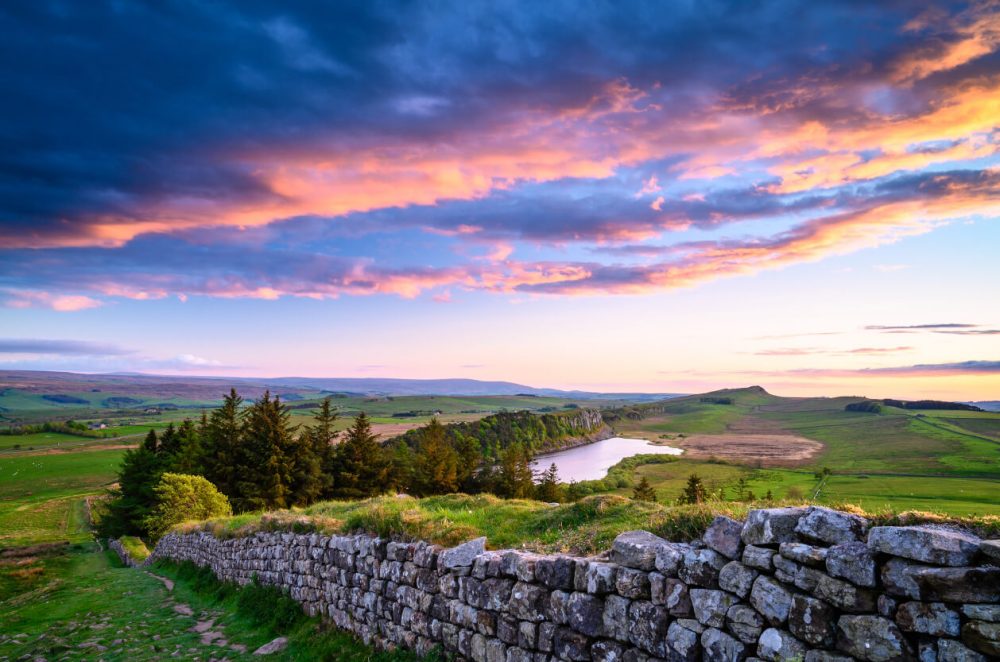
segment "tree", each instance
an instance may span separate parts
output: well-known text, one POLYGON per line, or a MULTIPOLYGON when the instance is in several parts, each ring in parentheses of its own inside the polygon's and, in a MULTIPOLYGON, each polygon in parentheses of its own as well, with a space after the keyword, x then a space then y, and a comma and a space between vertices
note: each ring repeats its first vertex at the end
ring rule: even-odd
POLYGON ((336 448, 336 466, 334 496, 346 498, 365 498, 384 493, 391 486, 391 461, 385 449, 378 443, 376 435, 372 432, 370 420, 362 411, 346 432, 345 438, 336 448))
POLYGON ((176 454, 179 448, 179 440, 176 429, 171 421, 160 438, 157 453, 163 456, 172 456, 176 454))
POLYGON ((287 508, 293 502, 293 470, 297 462, 296 454, 299 449, 295 437, 296 426, 291 426, 288 408, 281 403, 279 398, 271 398, 268 390, 255 401, 247 411, 243 440, 239 447, 236 475, 237 496, 235 502, 240 510, 287 508))
POLYGON ((459 489, 470 493, 476 491, 476 473, 483 462, 483 457, 481 445, 476 439, 465 436, 460 436, 455 441, 454 445, 457 455, 457 462, 456 479, 459 489))
POLYGON ((497 491, 499 496, 507 498, 532 498, 534 491, 533 473, 531 467, 532 456, 529 450, 518 441, 501 451, 500 458, 497 491))
POLYGON ((640 482, 633 488, 633 499, 637 501, 656 502, 657 498, 656 492, 648 480, 646 476, 642 476, 640 482))
POLYGON ((681 495, 679 500, 681 504, 698 504, 704 502, 707 497, 706 490, 700 478, 695 474, 691 474, 681 495))
POLYGON ((231 515, 232 511, 229 501, 213 484, 203 477, 165 472, 153 489, 155 494, 156 502, 151 512, 143 521, 143 527, 150 536, 155 539, 160 537, 175 525, 188 520, 198 520, 231 515))
POLYGON ((153 453, 157 452, 158 442, 157 436, 155 430, 151 428, 147 434, 143 442, 142 446, 147 450, 153 453))
POLYGON ((548 469, 541 474, 539 482, 535 489, 535 498, 541 501, 551 503, 560 502, 565 499, 565 491, 559 480, 556 463, 552 463, 548 469))
POLYGON ((444 494, 454 492, 458 486, 457 468, 458 455, 452 446, 446 442, 444 426, 434 417, 424 431, 415 460, 415 479, 417 491, 420 495, 444 494))
POLYGON ((224 494, 231 498, 237 495, 237 476, 236 471, 244 426, 244 417, 241 411, 243 398, 232 388, 228 396, 224 396, 222 406, 212 411, 205 427, 206 475, 224 494))
POLYGON ((314 452, 318 460, 320 469, 319 484, 321 497, 331 496, 333 491, 335 464, 335 442, 338 435, 334 428, 338 417, 336 410, 332 406, 330 398, 325 398, 314 416, 314 425, 308 429, 309 438, 314 452))
POLYGON ((177 449, 170 462, 170 470, 178 473, 194 475, 204 475, 204 453, 201 441, 201 434, 190 419, 185 419, 177 431, 177 449))
POLYGON ((144 445, 126 452, 118 472, 118 485, 114 498, 108 506, 108 516, 101 521, 102 534, 112 537, 117 537, 124 534, 139 534, 142 530, 142 522, 150 513, 155 503, 156 499, 153 489, 163 471, 163 459, 144 445))

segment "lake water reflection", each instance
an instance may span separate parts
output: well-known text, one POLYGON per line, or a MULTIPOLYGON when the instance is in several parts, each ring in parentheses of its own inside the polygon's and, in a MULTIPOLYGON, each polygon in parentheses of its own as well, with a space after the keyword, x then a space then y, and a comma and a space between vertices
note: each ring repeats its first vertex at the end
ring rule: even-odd
POLYGON ((557 452, 540 457, 533 463, 533 470, 542 472, 554 462, 557 466, 560 480, 564 482, 600 479, 605 476, 609 468, 624 458, 639 454, 656 454, 679 455, 684 451, 680 449, 668 446, 654 445, 643 439, 613 437, 601 441, 557 452))

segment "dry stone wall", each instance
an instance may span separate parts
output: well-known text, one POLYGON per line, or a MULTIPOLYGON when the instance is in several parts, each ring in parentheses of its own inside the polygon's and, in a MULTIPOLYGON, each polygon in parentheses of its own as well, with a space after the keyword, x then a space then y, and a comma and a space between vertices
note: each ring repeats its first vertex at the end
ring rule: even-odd
POLYGON ((422 542, 398 542, 367 536, 271 533, 221 541, 206 533, 167 535, 150 556, 208 565, 221 580, 246 583, 253 577, 286 590, 311 614, 320 614, 371 644, 411 648, 423 654, 435 646, 474 662, 636 662, 714 660, 799 660, 813 662, 913 660, 951 662, 1000 658, 1000 541, 983 541, 964 532, 940 527, 874 527, 858 516, 817 507, 753 510, 745 523, 719 516, 696 543, 671 543, 643 530, 620 534, 609 553, 593 558, 535 554, 518 550, 486 551, 484 538, 448 550, 422 542))

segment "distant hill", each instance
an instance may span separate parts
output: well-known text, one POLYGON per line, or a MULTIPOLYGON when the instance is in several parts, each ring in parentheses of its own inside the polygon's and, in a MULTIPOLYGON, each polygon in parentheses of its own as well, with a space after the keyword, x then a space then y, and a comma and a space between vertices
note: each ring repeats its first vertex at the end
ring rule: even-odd
POLYGON ((992 401, 973 401, 965 403, 971 405, 978 407, 983 410, 987 411, 996 412, 1000 412, 1000 400, 996 400, 992 401))
POLYGON ((233 386, 247 397, 255 397, 265 389, 286 394, 289 388, 314 393, 317 398, 327 393, 356 393, 362 395, 398 396, 411 395, 455 395, 478 396, 501 395, 529 395, 563 397, 578 399, 618 399, 635 401, 656 400, 679 395, 666 393, 604 393, 533 387, 507 381, 485 381, 469 379, 323 378, 299 377, 258 378, 224 377, 168 376, 130 373, 108 374, 89 374, 43 371, 0 371, 0 389, 12 389, 39 394, 63 394, 67 393, 111 391, 115 393, 217 400, 233 386))

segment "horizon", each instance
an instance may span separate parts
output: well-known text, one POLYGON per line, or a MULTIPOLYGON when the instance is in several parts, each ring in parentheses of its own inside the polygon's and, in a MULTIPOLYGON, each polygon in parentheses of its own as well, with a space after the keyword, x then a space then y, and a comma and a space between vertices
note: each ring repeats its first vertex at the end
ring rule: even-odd
POLYGON ((470 379, 605 393, 699 393, 754 384, 787 396, 839 396, 972 401, 1000 400, 1000 43, 1000 15, 994 2, 933 2, 921 6, 839 3, 665 6, 637 1, 608 8, 561 3, 424 7, 406 4, 271 7, 246 3, 140 6, 105 2, 76 5, 33 3, 0 9, 4 93, 0 209, 0 369, 232 378, 470 379))

